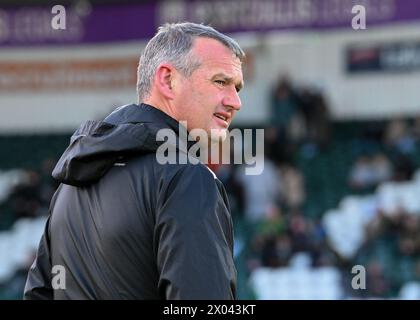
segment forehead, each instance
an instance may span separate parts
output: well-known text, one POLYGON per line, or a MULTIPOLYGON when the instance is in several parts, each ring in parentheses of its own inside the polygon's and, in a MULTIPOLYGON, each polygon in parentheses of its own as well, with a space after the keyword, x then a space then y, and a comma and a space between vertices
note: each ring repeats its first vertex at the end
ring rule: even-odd
POLYGON ((214 39, 208 38, 198 38, 194 40, 193 51, 200 60, 201 62, 201 68, 205 71, 213 73, 218 73, 223 72, 230 76, 234 78, 240 78, 237 80, 242 81, 242 69, 241 62, 230 49, 218 41, 214 39))

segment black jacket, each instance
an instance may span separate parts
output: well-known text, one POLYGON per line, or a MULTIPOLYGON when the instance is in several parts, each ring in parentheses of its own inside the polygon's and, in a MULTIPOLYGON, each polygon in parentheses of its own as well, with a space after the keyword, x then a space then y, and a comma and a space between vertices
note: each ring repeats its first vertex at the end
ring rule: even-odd
POLYGON ((156 150, 162 143, 155 140, 158 129, 170 128, 179 134, 177 121, 152 106, 142 104, 122 106, 101 122, 88 121, 73 134, 70 144, 55 167, 52 175, 61 182, 51 201, 49 218, 39 246, 37 256, 29 272, 24 294, 24 299, 234 299, 236 288, 236 271, 233 259, 233 228, 227 196, 223 185, 204 164, 159 164, 156 159, 156 150), (51 273, 53 266, 62 266, 65 274, 65 289, 52 288, 52 279, 64 272, 51 273))

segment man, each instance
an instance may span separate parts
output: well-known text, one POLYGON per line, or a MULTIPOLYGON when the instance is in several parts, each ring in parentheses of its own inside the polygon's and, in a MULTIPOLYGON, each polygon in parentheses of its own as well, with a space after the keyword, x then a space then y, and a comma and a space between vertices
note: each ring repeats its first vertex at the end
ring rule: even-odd
MULTIPOLYGON (((161 129, 171 129, 179 135, 185 130, 203 129, 217 141, 225 136, 225 132, 241 104, 238 94, 243 82, 241 67, 244 54, 235 41, 210 27, 191 23, 163 25, 147 45, 140 59, 137 86, 140 104, 119 107, 102 122, 88 121, 73 134, 70 144, 53 171, 53 176, 61 182, 51 202, 49 218, 34 262, 29 272, 24 295, 25 299, 235 299, 236 271, 233 259, 233 232, 228 200, 223 186, 214 174, 202 164, 159 164, 157 160, 158 149, 164 143, 155 137, 161 129), (186 127, 180 126, 180 121, 185 121, 186 127)), ((178 147, 177 153, 184 152, 178 147)))

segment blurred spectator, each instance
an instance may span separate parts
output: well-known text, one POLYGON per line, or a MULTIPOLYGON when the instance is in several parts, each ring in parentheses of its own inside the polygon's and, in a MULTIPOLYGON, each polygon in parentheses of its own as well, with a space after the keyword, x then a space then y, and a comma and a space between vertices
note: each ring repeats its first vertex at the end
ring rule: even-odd
POLYGON ((352 188, 357 189, 363 189, 372 187, 378 184, 388 180, 392 177, 392 168, 391 163, 386 156, 382 153, 377 153, 372 156, 360 156, 356 161, 351 169, 349 176, 349 183, 352 188))
POLYGON ((290 165, 284 165, 280 168, 280 172, 282 184, 282 197, 284 205, 289 209, 292 210, 301 208, 305 200, 305 192, 304 179, 303 175, 297 168, 290 165))
POLYGON ((317 148, 321 148, 322 149, 326 147, 330 139, 330 119, 329 110, 324 96, 321 92, 308 88, 302 88, 300 93, 298 96, 298 103, 303 113, 306 125, 306 133, 307 131, 306 142, 317 148))
POLYGON ((287 235, 283 234, 282 235, 269 237, 265 241, 261 251, 261 255, 262 265, 266 267, 278 268, 279 267, 284 267, 288 265, 291 255, 291 240, 287 235))
POLYGON ((417 116, 414 120, 413 128, 412 129, 413 135, 417 141, 418 143, 420 140, 420 116, 417 116))
POLYGON ((244 202, 245 217, 248 221, 253 222, 259 221, 267 216, 271 208, 281 202, 281 192, 282 184, 280 175, 277 168, 272 161, 266 158, 264 161, 264 169, 260 175, 247 175, 245 169, 246 165, 243 165, 237 170, 235 179, 241 184, 243 191, 245 203, 244 202))
POLYGON ((262 237, 267 237, 276 236, 285 233, 287 229, 287 223, 280 208, 276 206, 273 206, 268 209, 267 214, 264 219, 259 222, 256 228, 257 234, 262 237))
POLYGON ((285 76, 280 78, 272 93, 271 106, 270 122, 265 134, 267 146, 266 148, 268 152, 267 155, 276 162, 290 162, 298 144, 302 141, 306 133, 303 118, 298 107, 296 94, 289 79, 285 76))
POLYGON ((288 230, 292 243, 292 249, 293 253, 305 251, 310 253, 312 250, 312 244, 311 240, 312 234, 310 228, 309 223, 299 211, 293 211, 290 215, 289 221, 288 230))
POLYGON ((395 153, 393 156, 392 160, 394 169, 394 173, 392 179, 395 181, 405 181, 410 180, 415 170, 415 165, 414 165, 412 160, 406 155, 395 153))
POLYGON ((14 273, 12 277, 11 277, 5 282, 0 285, 0 296, 6 299, 11 300, 21 300, 22 298, 27 276, 28 271, 34 259, 35 259, 36 252, 35 249, 32 253, 27 256, 25 263, 20 266, 18 266, 14 273))
POLYGON ((336 259, 332 251, 330 250, 326 240, 326 232, 321 222, 321 219, 316 219, 310 224, 311 244, 311 250, 313 265, 315 267, 332 266, 337 263, 336 259))
POLYGON ((41 187, 41 183, 39 174, 36 171, 30 170, 27 171, 28 177, 27 183, 16 186, 10 197, 15 214, 17 219, 25 217, 35 217, 41 214, 40 210, 42 202, 40 193, 41 187))
POLYGON ((420 217, 408 214, 403 214, 402 221, 399 233, 399 239, 398 243, 400 252, 404 255, 414 256, 420 254, 420 217))
POLYGON ((394 119, 389 122, 385 131, 385 135, 384 140, 385 144, 397 150, 403 154, 411 153, 414 151, 415 143, 415 137, 407 122, 402 119, 394 119))
POLYGON ((272 126, 276 129, 277 133, 277 137, 281 142, 288 141, 287 133, 287 129, 292 119, 295 115, 297 111, 296 99, 293 91, 292 86, 288 78, 282 77, 279 81, 274 91, 272 101, 272 107, 271 122, 272 126))
POLYGON ((390 291, 390 285, 388 281, 385 276, 383 267, 378 260, 373 260, 369 262, 369 263, 366 269, 366 287, 368 291, 370 296, 374 298, 385 298, 389 297, 390 291))
POLYGON ((323 149, 328 145, 330 138, 330 120, 329 109, 322 93, 305 87, 294 89, 292 84, 287 77, 282 77, 275 88, 272 97, 271 119, 270 126, 267 131, 267 141, 270 152, 270 156, 277 162, 290 162, 292 155, 301 143, 305 141, 304 153, 312 157, 317 152, 319 148, 323 149))

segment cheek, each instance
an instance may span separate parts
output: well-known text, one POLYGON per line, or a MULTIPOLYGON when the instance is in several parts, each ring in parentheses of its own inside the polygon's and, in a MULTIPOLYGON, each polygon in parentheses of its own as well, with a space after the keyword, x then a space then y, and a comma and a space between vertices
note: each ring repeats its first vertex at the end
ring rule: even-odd
POLYGON ((181 104, 184 110, 187 114, 191 127, 208 129, 212 126, 213 116, 217 106, 221 104, 222 94, 220 90, 211 85, 201 84, 203 83, 197 84, 198 80, 195 84, 185 88, 181 104))

